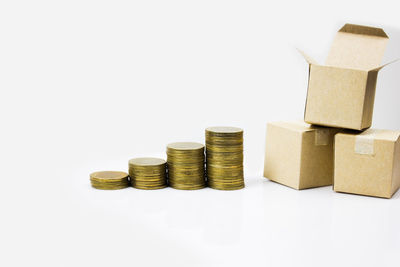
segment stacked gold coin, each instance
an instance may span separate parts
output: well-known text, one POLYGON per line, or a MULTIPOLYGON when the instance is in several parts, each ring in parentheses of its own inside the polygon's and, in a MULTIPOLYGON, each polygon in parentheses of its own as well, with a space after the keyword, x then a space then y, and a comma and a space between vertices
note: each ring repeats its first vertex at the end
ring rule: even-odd
POLYGON ((131 178, 131 183, 133 187, 141 189, 158 189, 163 188, 167 186, 166 161, 162 159, 156 158, 137 158, 129 160, 129 174, 131 178))
POLYGON ((167 154, 168 176, 169 185, 175 189, 192 190, 204 188, 206 186, 204 164, 205 164, 204 145, 202 144, 190 142, 178 142, 176 143, 172 143, 167 146, 167 154))
POLYGON ((128 187, 130 185, 129 178, 128 174, 124 172, 114 171, 102 171, 100 172, 95 172, 91 174, 90 175, 90 179, 92 187, 99 189, 109 190, 120 189, 128 187))
POLYGON ((244 188, 243 157, 243 129, 232 127, 211 127, 206 129, 206 165, 208 184, 211 188, 223 190, 234 190, 244 188))

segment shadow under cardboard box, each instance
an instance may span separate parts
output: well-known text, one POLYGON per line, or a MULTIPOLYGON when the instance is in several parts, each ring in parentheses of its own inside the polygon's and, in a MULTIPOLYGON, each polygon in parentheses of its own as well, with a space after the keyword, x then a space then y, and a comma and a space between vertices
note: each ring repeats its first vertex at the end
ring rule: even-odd
MULTIPOLYGON (((358 194, 345 192, 335 192, 332 185, 322 186, 324 187, 331 187, 332 189, 332 193, 342 195, 342 194, 352 196, 357 196, 363 198, 367 197, 372 199, 376 199, 389 200, 388 198, 372 196, 358 194)), ((286 188, 291 189, 289 190, 299 191, 299 190, 293 188, 284 184, 274 181, 271 180, 265 177, 262 177, 263 180, 264 178, 263 184, 275 184, 281 186, 283 185, 286 188)), ((389 199, 400 199, 400 190, 399 190, 389 199)), ((316 186, 318 187, 314 187, 302 189, 300 191, 307 191, 312 190, 317 188, 321 188, 321 186, 316 186)))

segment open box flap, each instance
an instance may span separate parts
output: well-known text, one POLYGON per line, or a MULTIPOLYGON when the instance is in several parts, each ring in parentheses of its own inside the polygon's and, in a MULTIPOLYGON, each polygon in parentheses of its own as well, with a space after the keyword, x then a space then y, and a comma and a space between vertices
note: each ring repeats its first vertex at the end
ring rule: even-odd
POLYGON ((389 65, 398 61, 400 59, 396 59, 396 60, 391 61, 376 68, 370 70, 368 70, 372 72, 373 71, 378 71, 385 67, 385 66, 389 65))
POLYGON ((326 61, 326 65, 354 69, 369 70, 373 69, 380 65, 388 42, 388 37, 382 29, 364 26, 349 24, 345 24, 336 35, 326 61))
POLYGON ((298 51, 308 63, 308 64, 312 64, 317 65, 319 64, 312 58, 303 52, 302 50, 298 49, 297 49, 298 51))

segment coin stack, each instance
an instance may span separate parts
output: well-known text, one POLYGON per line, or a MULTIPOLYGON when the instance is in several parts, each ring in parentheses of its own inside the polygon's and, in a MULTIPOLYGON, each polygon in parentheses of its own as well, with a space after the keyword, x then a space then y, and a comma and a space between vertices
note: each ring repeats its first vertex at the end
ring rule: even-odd
POLYGON ((131 178, 131 183, 133 187, 141 189, 158 189, 167 187, 166 165, 166 161, 162 159, 156 158, 137 158, 129 160, 129 174, 131 178))
POLYGON ((208 184, 211 188, 223 190, 234 190, 244 188, 243 157, 243 129, 232 127, 211 127, 206 129, 206 165, 208 184))
POLYGON ((167 146, 167 155, 168 175, 169 185, 175 189, 192 190, 204 188, 206 185, 204 165, 205 158, 204 153, 204 145, 199 143, 187 142, 178 142, 176 143, 172 143, 167 146))
POLYGON ((109 190, 120 189, 128 187, 130 185, 129 178, 128 174, 124 172, 114 171, 102 171, 100 172, 95 172, 91 174, 90 175, 90 179, 92 187, 99 189, 109 190))

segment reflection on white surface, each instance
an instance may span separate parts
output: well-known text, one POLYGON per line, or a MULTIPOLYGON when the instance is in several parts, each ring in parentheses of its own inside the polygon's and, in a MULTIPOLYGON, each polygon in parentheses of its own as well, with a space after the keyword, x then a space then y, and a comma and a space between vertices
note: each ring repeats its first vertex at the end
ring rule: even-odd
POLYGON ((90 188, 87 181, 81 181, 79 191, 81 195, 75 198, 87 198, 85 205, 79 208, 81 214, 91 213, 80 225, 81 230, 74 229, 82 234, 83 249, 95 258, 91 260, 101 267, 112 261, 129 267, 127 260, 146 266, 152 266, 168 263, 168 266, 218 266, 222 264, 233 266, 264 266, 268 265, 291 266, 297 265, 326 266, 338 266, 344 261, 355 267, 362 260, 368 267, 380 263, 388 263, 395 259, 394 248, 400 248, 398 231, 393 230, 399 225, 400 216, 398 212, 398 194, 391 200, 336 193, 329 187, 318 188, 299 191, 271 182, 260 176, 246 177, 246 189, 235 191, 219 191, 208 188, 194 191, 185 191, 169 188, 151 191, 130 188, 117 191, 101 191, 90 188), (107 245, 111 240, 114 250, 109 251, 107 245), (122 258, 114 259, 118 254, 122 258), (384 259, 377 255, 386 255, 384 259))
POLYGON ((84 167, 64 176, 58 192, 44 195, 39 194, 31 202, 13 201, 14 223, 5 222, 6 229, 14 229, 18 226, 18 232, 4 232, 4 239, 9 240, 7 257, 12 258, 18 266, 27 261, 40 262, 45 266, 70 266, 74 265, 101 266, 222 266, 342 266, 344 262, 350 266, 389 266, 396 261, 400 244, 398 227, 400 222, 399 192, 390 200, 332 192, 331 187, 326 187, 299 191, 271 182, 260 176, 246 176, 246 188, 235 191, 221 191, 208 188, 194 191, 183 191, 170 188, 149 191, 130 188, 113 191, 96 190, 90 187, 88 175, 92 167, 84 167), (30 207, 23 212, 18 213, 17 206, 30 207), (18 257, 19 251, 24 251, 25 258, 18 257))
POLYGON ((205 237, 204 235, 205 242, 216 245, 223 245, 234 244, 240 242, 243 231, 243 192, 239 191, 222 191, 216 190, 210 198, 205 202, 207 206, 207 211, 205 223, 205 237))

